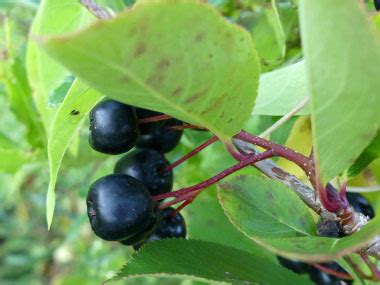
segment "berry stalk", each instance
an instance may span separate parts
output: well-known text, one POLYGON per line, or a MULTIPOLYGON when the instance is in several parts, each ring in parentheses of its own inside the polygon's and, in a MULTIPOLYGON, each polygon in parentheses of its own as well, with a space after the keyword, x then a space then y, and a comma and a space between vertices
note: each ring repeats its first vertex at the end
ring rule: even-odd
POLYGON ((177 202, 185 200, 184 195, 195 192, 208 187, 239 170, 251 164, 274 156, 273 150, 268 150, 262 153, 256 154, 242 161, 212 177, 202 182, 192 186, 183 188, 174 192, 165 193, 163 194, 154 196, 153 199, 157 201, 171 197, 180 198, 177 202))
POLYGON ((201 151, 210 145, 218 141, 218 137, 214 136, 184 156, 173 163, 164 170, 164 172, 170 171, 171 170, 178 166, 189 159, 194 156, 201 151))

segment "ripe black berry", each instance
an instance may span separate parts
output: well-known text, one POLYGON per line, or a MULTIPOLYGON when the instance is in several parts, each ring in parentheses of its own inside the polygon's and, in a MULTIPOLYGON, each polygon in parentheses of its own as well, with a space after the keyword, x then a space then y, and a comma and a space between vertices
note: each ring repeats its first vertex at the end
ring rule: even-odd
POLYGON ((183 132, 182 130, 174 130, 170 128, 170 127, 183 125, 181 121, 174 119, 169 119, 161 126, 152 130, 152 131, 147 134, 140 136, 137 142, 137 146, 145 148, 152 148, 160 152, 165 153, 169 152, 175 148, 178 144, 182 136, 183 132))
POLYGON ((117 241, 127 239, 146 229, 152 224, 152 220, 157 219, 154 210, 154 204, 148 191, 144 185, 136 179, 130 176, 122 174, 112 174, 99 179, 91 185, 87 198, 87 211, 91 226, 96 235, 106 240, 117 241))
POLYGON ((138 132, 137 117, 134 108, 125 104, 112 100, 106 100, 97 104, 90 112, 90 129, 89 142, 93 149, 100 152, 108 154, 119 154, 128 151, 135 146, 139 134, 138 132))
MULTIPOLYGON (((312 266, 310 269, 309 276, 310 278, 315 284, 320 285, 341 285, 342 283, 341 284, 342 279, 339 278, 331 275, 312 266)), ((323 264, 322 265, 330 269, 332 269, 339 272, 346 273, 347 273, 344 269, 334 262, 331 263, 323 264)), ((352 280, 345 280, 343 281, 347 283, 345 284, 352 284, 352 280)))
POLYGON ((355 211, 363 214, 367 216, 371 219, 375 216, 375 213, 373 208, 369 202, 362 195, 358 193, 354 193, 348 192, 346 195, 348 201, 355 210, 355 211))
POLYGON ((281 265, 290 270, 296 273, 301 274, 306 273, 309 271, 310 267, 310 265, 306 263, 299 261, 287 259, 279 256, 277 256, 278 259, 281 265))
POLYGON ((374 5, 376 10, 379 11, 380 9, 380 0, 374 0, 374 5))
POLYGON ((173 175, 172 171, 164 171, 167 166, 169 166, 169 163, 163 154, 153 149, 136 149, 122 157, 115 166, 114 173, 123 173, 131 176, 142 182, 149 191, 152 196, 169 192, 172 190, 173 184, 173 175))
POLYGON ((144 243, 169 238, 185 238, 187 233, 185 220, 181 214, 177 213, 173 216, 175 209, 173 208, 166 208, 159 214, 159 223, 158 227, 154 233, 144 242, 134 245, 133 248, 137 251, 144 243))
MULTIPOLYGON (((166 120, 164 120, 160 121, 147 123, 139 124, 139 130, 142 135, 148 134, 154 130, 154 129, 159 127, 163 125, 164 124, 166 120)), ((135 108, 137 117, 138 119, 142 119, 149 118, 157 116, 164 115, 165 114, 161 113, 145 109, 139 108, 135 108)))
POLYGON ((151 221, 146 228, 142 229, 141 231, 129 238, 125 240, 120 241, 122 244, 130 246, 144 242, 144 241, 152 235, 157 228, 158 224, 158 220, 155 216, 151 221))

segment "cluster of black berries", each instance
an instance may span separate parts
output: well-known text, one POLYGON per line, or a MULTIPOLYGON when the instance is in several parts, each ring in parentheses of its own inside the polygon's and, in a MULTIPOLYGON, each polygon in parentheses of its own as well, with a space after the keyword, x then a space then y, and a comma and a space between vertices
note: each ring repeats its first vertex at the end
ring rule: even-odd
POLYGON ((115 165, 114 173, 101 178, 92 184, 87 196, 87 211, 91 226, 95 234, 105 240, 112 241, 118 241, 125 245, 133 246, 136 250, 147 242, 167 238, 186 238, 186 226, 183 216, 172 208, 159 210, 152 196, 166 193, 171 191, 173 186, 173 170, 165 171, 170 164, 163 154, 174 149, 181 139, 182 130, 175 130, 171 127, 183 124, 175 119, 170 119, 142 124, 137 123, 142 119, 158 116, 163 114, 143 109, 137 108, 112 100, 105 100, 96 105, 90 113, 90 132, 89 141, 92 148, 97 151, 108 154, 119 154, 127 152, 115 165))
MULTIPOLYGON (((310 278, 315 284, 320 285, 338 285, 342 284, 342 280, 346 284, 351 284, 354 282, 351 280, 343 280, 335 276, 329 274, 311 265, 299 261, 286 259, 281 257, 278 257, 280 264, 296 273, 301 274, 308 274, 310 278)), ((357 193, 346 193, 347 199, 356 212, 362 213, 372 219, 375 215, 374 209, 366 199, 361 195, 357 193)), ((319 230, 319 235, 327 237, 333 237, 335 238, 342 237, 342 233, 341 233, 337 224, 332 224, 330 220, 328 223, 324 223, 322 227, 319 230)), ((335 262, 329 262, 331 263, 320 264, 326 268, 331 269, 337 272, 346 273, 347 275, 347 272, 335 262)))

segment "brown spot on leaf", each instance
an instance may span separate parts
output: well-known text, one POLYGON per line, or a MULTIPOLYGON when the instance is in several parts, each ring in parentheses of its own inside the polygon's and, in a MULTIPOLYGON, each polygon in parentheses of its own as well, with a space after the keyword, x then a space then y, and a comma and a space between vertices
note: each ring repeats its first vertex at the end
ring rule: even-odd
POLYGON ((148 77, 148 79, 144 82, 147 84, 154 87, 158 87, 162 86, 162 84, 165 79, 164 75, 160 73, 153 73, 152 75, 148 77))
POLYGON ((200 32, 195 36, 195 40, 198 42, 202 41, 205 37, 205 33, 204 32, 200 32))
POLYGON ((143 42, 139 42, 141 43, 138 43, 134 51, 134 57, 138 57, 142 55, 146 52, 147 48, 145 43, 143 42))
POLYGON ((180 93, 183 89, 183 87, 182 86, 178 86, 172 93, 173 96, 177 96, 179 93, 180 95, 180 93))
POLYGON ((223 102, 223 98, 221 97, 220 97, 215 101, 214 102, 214 103, 209 105, 209 107, 205 109, 205 110, 200 113, 202 115, 206 114, 211 111, 218 108, 221 104, 223 102))
POLYGON ((207 90, 202 90, 204 91, 197 92, 193 94, 187 99, 185 100, 185 104, 190 104, 201 98, 205 93, 206 95, 207 90))
POLYGON ((265 195, 268 199, 269 200, 273 200, 274 198, 273 194, 271 193, 273 192, 267 191, 265 195))
POLYGON ((170 64, 170 60, 166 59, 161 59, 156 66, 156 69, 160 69, 158 70, 164 69, 169 67, 171 63, 170 64))

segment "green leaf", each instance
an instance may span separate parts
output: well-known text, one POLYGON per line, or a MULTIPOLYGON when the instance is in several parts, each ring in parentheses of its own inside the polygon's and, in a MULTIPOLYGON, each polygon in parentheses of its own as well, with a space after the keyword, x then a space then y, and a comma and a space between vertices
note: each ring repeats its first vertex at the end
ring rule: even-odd
POLYGON ((349 168, 348 175, 352 177, 357 175, 374 160, 380 157, 380 134, 379 131, 377 135, 368 146, 361 154, 356 160, 353 165, 349 168))
POLYGON ((3 74, 3 83, 5 84, 8 101, 11 110, 17 119, 19 121, 25 125, 27 129, 27 139, 30 144, 35 147, 43 147, 46 143, 44 130, 41 122, 32 100, 31 90, 27 78, 26 72, 21 58, 18 57, 4 62, 2 66, 3 74))
POLYGON ((279 63, 284 58, 286 46, 285 43, 285 36, 277 8, 276 1, 272 0, 272 5, 266 5, 262 7, 256 7, 255 12, 247 11, 242 13, 238 21, 239 24, 247 28, 251 33, 254 40, 257 51, 263 66, 263 68, 274 63, 279 63))
POLYGON ((57 107, 63 101, 69 90, 75 78, 73 75, 70 74, 66 76, 65 77, 63 81, 56 89, 52 91, 48 98, 48 105, 52 107, 57 107))
POLYGON ((265 248, 278 255, 309 262, 321 262, 335 259, 357 251, 368 245, 371 240, 380 233, 380 215, 372 220, 359 231, 352 235, 339 239, 314 236, 314 228, 312 219, 303 202, 289 189, 277 182, 254 176, 240 176, 228 180, 219 184, 219 198, 226 215, 235 226, 247 236, 265 248))
POLYGON ((251 235, 263 238, 279 238, 303 236, 310 236, 315 234, 315 224, 311 215, 307 207, 294 192, 279 182, 258 176, 239 176, 219 183, 219 198, 223 208, 227 211, 229 216, 234 218, 234 222, 242 227, 250 237, 251 235))
POLYGON ((31 160, 31 155, 20 150, 13 148, 0 148, 0 172, 13 173, 17 171, 21 166, 31 160))
POLYGON ((376 79, 380 71, 380 43, 379 34, 369 19, 367 13, 356 0, 339 0, 335 1, 325 0, 314 1, 300 0, 300 12, 301 32, 304 51, 308 84, 312 96, 311 107, 314 143, 314 151, 319 172, 323 181, 327 181, 346 170, 355 160, 375 136, 379 125, 379 119, 380 97, 378 93, 380 89, 380 81, 376 79))
POLYGON ((71 141, 77 132, 79 132, 81 125, 94 105, 96 105, 103 96, 85 84, 78 80, 75 80, 68 93, 58 110, 52 122, 51 129, 48 141, 48 153, 50 178, 46 201, 47 213, 46 212, 48 227, 50 228, 53 216, 55 204, 55 186, 57 181, 57 177, 60 166, 65 153, 66 152, 71 141))
MULTIPOLYGON (((259 90, 254 109, 252 114, 259 115, 282 116, 289 112, 301 102, 306 97, 310 94, 307 88, 307 83, 304 60, 295 64, 267 73, 263 74, 260 78, 259 90)), ((301 115, 305 115, 310 113, 309 103, 301 110, 296 114, 301 115)))
POLYGON ((131 9, 108 21, 101 21, 80 32, 65 36, 45 39, 43 45, 48 52, 91 86, 112 98, 129 104, 166 113, 187 122, 206 127, 225 140, 239 131, 251 112, 257 92, 259 71, 258 60, 251 37, 245 30, 228 22, 208 5, 191 1, 155 0, 157 1, 143 1, 131 9))
MULTIPOLYGON (((42 118, 46 130, 49 130, 50 124, 54 116, 55 110, 48 105, 48 100, 49 94, 59 86, 60 86, 64 78, 69 73, 66 69, 52 59, 43 51, 38 47, 33 39, 28 44, 27 59, 27 68, 29 81, 33 90, 33 97, 37 108, 42 118)), ((61 0, 42 0, 36 16, 32 25, 30 34, 32 39, 38 36, 56 34, 73 31, 87 22, 90 18, 90 13, 76 0, 66 0, 63 6, 61 0)))
POLYGON ((279 284, 284 285, 305 284, 312 284, 309 280, 285 269, 277 264, 255 255, 229 247, 209 242, 193 240, 175 239, 168 239, 148 244, 142 248, 139 252, 134 254, 131 259, 111 281, 119 280, 122 278, 134 277, 143 275, 166 276, 171 276, 210 282, 224 282, 228 284, 265 284, 272 285, 279 284))

